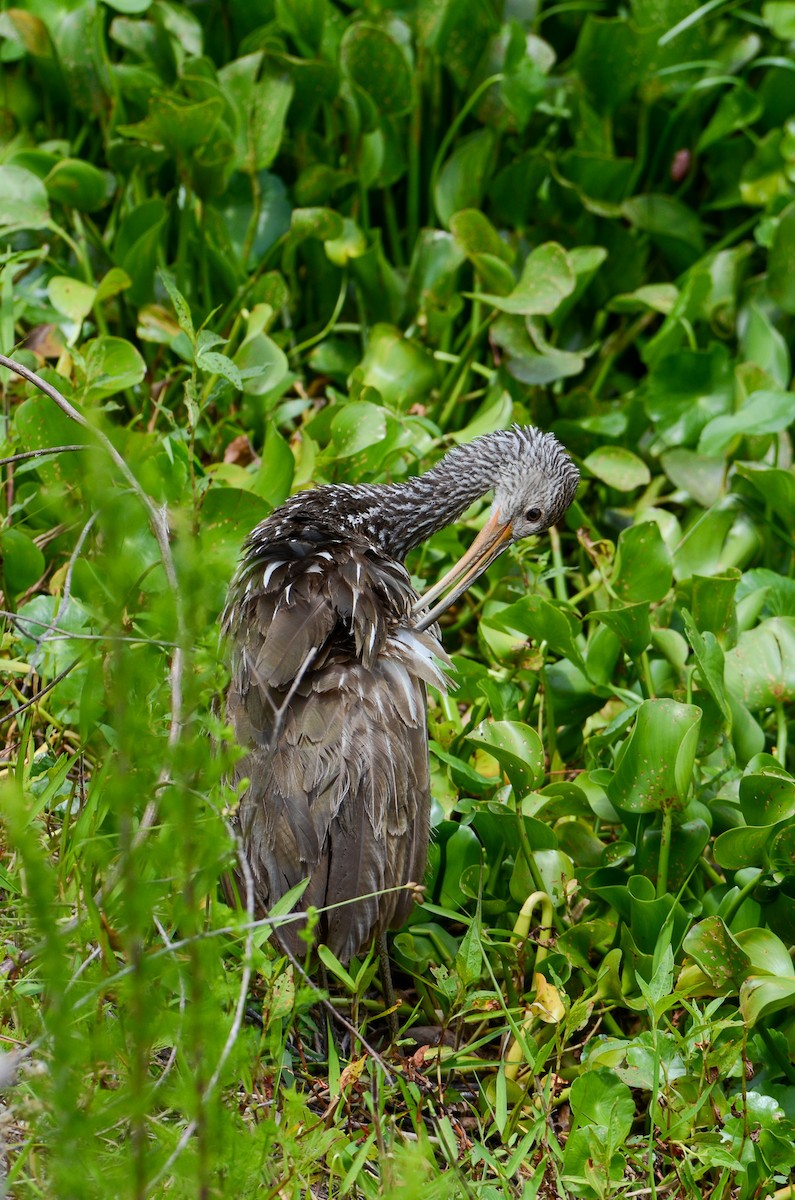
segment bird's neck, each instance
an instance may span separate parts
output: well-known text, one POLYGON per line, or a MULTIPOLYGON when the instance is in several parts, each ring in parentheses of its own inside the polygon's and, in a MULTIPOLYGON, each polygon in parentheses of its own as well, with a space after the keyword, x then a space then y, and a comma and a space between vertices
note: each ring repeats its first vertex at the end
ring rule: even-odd
POLYGON ((408 551, 456 520, 476 500, 488 493, 494 486, 499 473, 500 459, 496 446, 494 455, 488 453, 488 439, 480 439, 478 443, 463 444, 451 450, 437 466, 422 475, 398 484, 386 485, 381 489, 382 511, 381 516, 382 542, 390 554, 402 560, 408 551))

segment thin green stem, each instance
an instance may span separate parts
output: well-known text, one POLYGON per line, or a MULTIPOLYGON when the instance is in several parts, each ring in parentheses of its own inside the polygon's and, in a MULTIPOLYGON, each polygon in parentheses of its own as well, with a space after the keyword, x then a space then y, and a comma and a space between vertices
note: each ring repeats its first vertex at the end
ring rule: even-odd
POLYGON ((430 185, 431 193, 431 203, 433 210, 442 221, 436 209, 435 195, 438 177, 449 150, 458 133, 461 126, 471 111, 475 108, 486 91, 504 78, 504 74, 500 72, 489 77, 481 83, 469 97, 451 124, 442 140, 432 165, 430 185))
POLYGON ((658 863, 658 873, 656 895, 658 899, 667 893, 673 823, 673 809, 667 806, 662 813, 662 827, 658 863))
POLYGON ((783 767, 786 765, 786 759, 788 743, 788 737, 787 714, 783 703, 779 701, 776 706, 777 722, 777 734, 776 757, 783 767))

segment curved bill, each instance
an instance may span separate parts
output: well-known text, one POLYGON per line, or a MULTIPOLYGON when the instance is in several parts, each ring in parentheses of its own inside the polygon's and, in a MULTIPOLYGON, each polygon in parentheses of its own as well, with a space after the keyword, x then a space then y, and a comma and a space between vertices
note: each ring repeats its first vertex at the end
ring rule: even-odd
POLYGON ((469 549, 443 578, 419 598, 412 608, 413 614, 425 609, 431 610, 422 614, 415 627, 421 631, 428 628, 513 541, 512 525, 500 517, 499 510, 495 509, 469 549), (447 594, 442 596, 449 587, 447 594))

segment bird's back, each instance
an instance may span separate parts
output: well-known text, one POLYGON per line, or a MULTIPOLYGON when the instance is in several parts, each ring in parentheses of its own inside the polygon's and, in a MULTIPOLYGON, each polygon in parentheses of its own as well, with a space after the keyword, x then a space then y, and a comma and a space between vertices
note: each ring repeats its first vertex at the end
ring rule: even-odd
MULTIPOLYGON (((247 753, 236 765, 236 778, 251 780, 240 804, 238 823, 254 878, 258 911, 264 911, 301 880, 310 879, 299 905, 323 907, 423 879, 428 839, 429 787, 426 723, 426 683, 445 684, 436 660, 444 655, 432 630, 421 634, 412 628, 409 609, 417 597, 404 568, 362 536, 343 537, 296 515, 294 520, 267 520, 253 534, 231 592, 224 623, 232 644, 232 673, 227 706, 228 718, 247 753)), ((319 936, 345 962, 375 935, 406 919, 413 901, 406 890, 332 909, 321 917, 319 936)), ((302 952, 297 922, 282 928, 279 939, 294 952, 302 952)))

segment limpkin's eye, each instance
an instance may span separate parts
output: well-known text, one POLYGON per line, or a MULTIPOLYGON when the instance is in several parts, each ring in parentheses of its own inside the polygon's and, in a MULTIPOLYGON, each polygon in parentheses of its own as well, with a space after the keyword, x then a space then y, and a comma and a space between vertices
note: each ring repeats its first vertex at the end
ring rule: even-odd
POLYGON ((529 522, 536 522, 541 518, 542 514, 541 510, 538 508, 529 508, 525 513, 525 519, 529 522))

